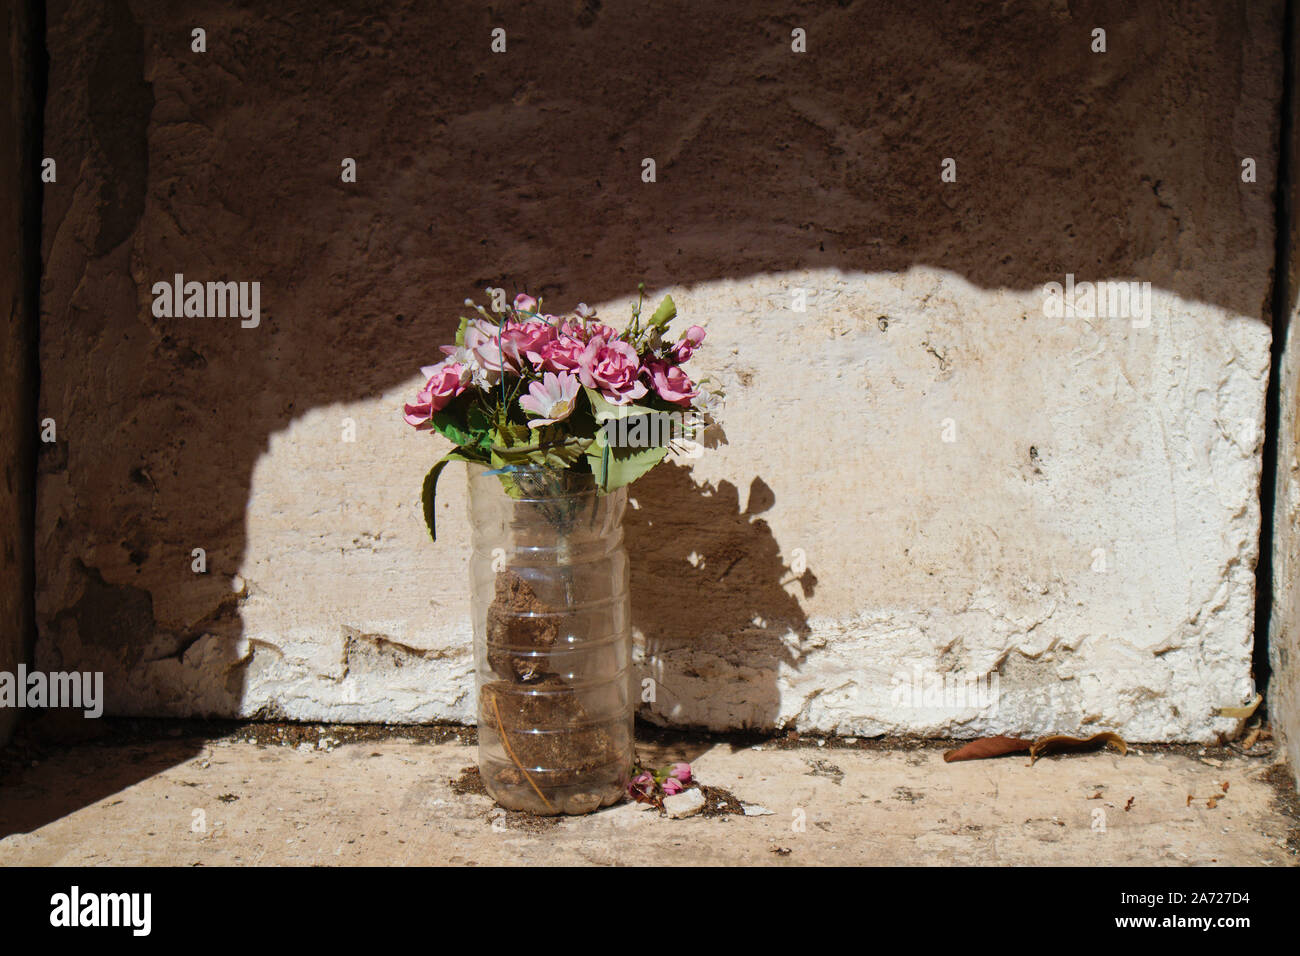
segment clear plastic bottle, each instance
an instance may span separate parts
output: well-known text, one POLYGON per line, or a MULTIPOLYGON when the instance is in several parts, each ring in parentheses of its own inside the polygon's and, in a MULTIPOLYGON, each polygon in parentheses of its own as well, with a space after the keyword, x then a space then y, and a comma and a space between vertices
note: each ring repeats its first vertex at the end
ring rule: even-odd
POLYGON ((502 807, 542 814, 585 813, 614 802, 624 793, 633 760, 633 709, 629 683, 631 647, 628 561, 623 545, 622 519, 626 504, 626 488, 598 496, 592 476, 532 467, 496 475, 483 465, 468 465, 473 551, 470 563, 478 701, 479 767, 486 789, 502 807))

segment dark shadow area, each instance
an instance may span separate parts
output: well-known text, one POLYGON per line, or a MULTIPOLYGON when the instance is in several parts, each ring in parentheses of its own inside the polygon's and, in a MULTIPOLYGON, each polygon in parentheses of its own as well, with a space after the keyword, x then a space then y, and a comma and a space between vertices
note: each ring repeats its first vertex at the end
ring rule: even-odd
POLYGON ((407 725, 286 723, 227 720, 107 718, 94 721, 79 720, 65 712, 51 711, 27 722, 10 746, 0 750, 0 839, 15 833, 29 833, 76 810, 104 799, 168 768, 202 756, 213 742, 230 741, 255 744, 260 748, 319 749, 322 743, 329 747, 364 742, 381 742, 397 739, 427 744, 458 743, 469 748, 476 745, 475 728, 446 724, 407 725))
POLYGON ((641 703, 642 717, 679 726, 692 724, 693 706, 679 713, 678 703, 724 696, 734 700, 733 709, 744 714, 744 727, 767 731, 776 725, 779 706, 777 675, 781 666, 798 667, 802 657, 801 640, 810 633, 798 595, 812 597, 817 581, 811 568, 796 573, 767 525, 760 515, 776 503, 771 491, 758 477, 753 480, 745 503, 731 482, 697 485, 688 466, 668 463, 655 468, 631 488, 632 505, 624 520, 625 541, 631 560, 634 627, 644 635, 645 675, 655 681, 655 700, 641 703), (708 658, 694 654, 700 639, 713 635, 727 635, 726 660, 763 673, 762 681, 747 681, 730 693, 715 684, 708 658))
MULTIPOLYGON (((6 47, 0 55, 0 115, 4 115, 0 151, 0 176, 4 181, 0 269, 5 270, 0 285, 0 307, 8 312, 0 326, 0 497, 0 648, 0 671, 14 671, 33 660, 37 635, 36 615, 35 500, 37 444, 36 431, 39 385, 38 334, 40 306, 42 207, 40 181, 47 60, 44 45, 44 5, 33 0, 0 1, 0 21, 6 26, 6 47)), ((0 712, 0 748, 26 713, 0 712)))
POLYGON ((100 754, 84 745, 74 744, 59 749, 60 756, 79 758, 82 762, 81 772, 60 774, 56 785, 50 785, 50 770, 43 766, 30 768, 23 776, 5 781, 0 802, 0 839, 17 833, 30 833, 52 822, 109 797, 196 756, 198 751, 183 742, 163 741, 132 748, 125 753, 115 749, 105 754, 108 759, 96 759, 100 754))
POLYGON ((0 839, 19 833, 30 833, 73 812, 112 796, 162 771, 201 754, 204 742, 190 734, 180 737, 179 721, 173 736, 157 726, 142 735, 130 722, 86 719, 64 710, 40 713, 22 724, 14 740, 0 751, 0 839))
MULTIPOLYGON (((389 393, 452 338, 463 299, 493 285, 543 295, 557 310, 624 297, 643 279, 652 290, 812 268, 879 273, 940 266, 985 289, 1032 290, 1051 280, 1129 278, 1268 322, 1267 241, 1273 170, 1261 162, 1258 185, 1241 184, 1239 144, 1269 155, 1271 127, 1242 120, 1240 102, 1259 99, 1271 122, 1277 111, 1267 43, 1280 34, 1280 4, 1052 4, 843 2, 826 6, 584 3, 513 6, 349 4, 345 13, 302 1, 217 9, 192 3, 69 2, 50 16, 51 77, 44 152, 59 159, 60 182, 45 191, 41 414, 59 421, 59 442, 41 447, 38 577, 43 643, 64 666, 103 667, 111 703, 139 680, 138 663, 177 661, 206 633, 235 646, 243 627, 228 581, 244 567, 253 470, 273 439, 310 410, 389 393), (261 282, 261 325, 243 330, 237 318, 155 318, 150 288, 179 272, 192 279, 261 282), (208 575, 190 573, 192 548, 207 549, 208 575), (1091 30, 1106 27, 1110 52, 1091 53, 1091 30), (508 53, 490 53, 492 28, 507 29, 508 53), (809 53, 791 52, 791 29, 807 29, 809 53), (357 159, 357 182, 340 182, 342 158, 357 159), (956 159, 957 182, 940 182, 943 159, 956 159), (206 29, 207 52, 191 50, 193 28, 206 29), (655 182, 642 181, 645 158, 655 160, 655 182)), ((659 468, 633 489, 642 508, 627 515, 635 617, 670 695, 710 677, 689 673, 693 633, 737 633, 735 652, 765 675, 748 687, 755 727, 776 715, 778 666, 796 666, 807 625, 796 594, 810 594, 816 578, 797 575, 760 515, 774 503, 765 485, 704 487, 680 466, 659 468)), ((213 709, 233 713, 243 699, 243 670, 225 660, 211 675, 213 709)), ((309 536, 338 523, 327 509, 309 536)))
MULTIPOLYGON (((45 6, 37 0, 22 0, 18 6, 23 10, 25 34, 20 42, 27 51, 25 58, 30 68, 30 96, 24 121, 28 136, 23 143, 24 149, 22 220, 22 255, 24 312, 30 323, 25 360, 30 393, 23 405, 23 419, 32 424, 36 421, 40 385, 39 334, 41 267, 42 203, 43 192, 38 184, 44 134, 44 112, 49 63, 45 43, 45 6)), ((36 571, 35 546, 26 557, 22 575, 23 586, 27 591, 23 656, 26 661, 33 661, 37 636, 35 599, 36 571)), ((23 537, 35 542, 35 468, 37 445, 35 431, 28 431, 29 442, 20 465, 30 478, 25 487, 29 496, 22 531, 23 537)))

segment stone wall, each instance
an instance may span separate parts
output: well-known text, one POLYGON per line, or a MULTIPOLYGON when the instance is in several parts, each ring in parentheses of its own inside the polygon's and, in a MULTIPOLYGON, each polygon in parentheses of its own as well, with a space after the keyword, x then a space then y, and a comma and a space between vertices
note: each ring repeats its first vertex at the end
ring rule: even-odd
POLYGON ((41 413, 60 422, 39 471, 39 658, 45 667, 103 668, 113 713, 281 715, 298 719, 418 721, 473 718, 463 487, 448 470, 437 545, 422 530, 418 484, 444 444, 401 423, 399 406, 455 325, 460 302, 490 286, 527 290, 564 309, 585 301, 620 320, 640 279, 711 333, 696 362, 728 387, 727 445, 644 478, 628 518, 640 674, 658 681, 646 718, 683 725, 959 735, 1113 728, 1136 740, 1209 740, 1238 726, 1214 712, 1249 700, 1277 143, 1282 3, 953 3, 922 13, 896 3, 758 3, 710 11, 696 3, 524 5, 483 9, 351 4, 344 14, 293 1, 258 11, 191 3, 68 0, 51 6, 47 151, 65 172, 45 200, 41 413), (175 276, 260 283, 261 319, 155 317, 152 287, 175 276), (1053 315, 1043 285, 1078 280, 1150 282, 1150 309, 1131 316, 1053 315), (914 687, 976 680, 975 695, 930 701, 914 687), (493 28, 506 29, 506 53, 491 53, 493 28), (340 181, 344 159, 356 159, 356 183, 340 181), (807 52, 792 51, 792 30, 806 30, 807 52))
MULTIPOLYGON (((36 129, 33 24, 29 4, 21 0, 0 0, 0 22, 6 26, 6 41, 0 49, 0 469, 0 673, 14 673, 19 662, 28 658, 34 627, 32 604, 32 518, 34 487, 35 396, 36 384, 32 356, 35 340, 36 317, 30 281, 29 228, 35 225, 34 176, 29 149, 36 129)), ((8 741, 20 711, 0 706, 0 746, 8 741)))

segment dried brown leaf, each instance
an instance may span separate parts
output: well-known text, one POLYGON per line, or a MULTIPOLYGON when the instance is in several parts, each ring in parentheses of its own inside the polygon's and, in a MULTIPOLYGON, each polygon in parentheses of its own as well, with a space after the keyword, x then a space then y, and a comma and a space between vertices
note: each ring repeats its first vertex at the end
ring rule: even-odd
POLYGON ((1262 694, 1257 693, 1252 702, 1243 707, 1228 707, 1218 708, 1217 712, 1217 716, 1238 719, 1246 719, 1252 716, 1262 701, 1262 694))
POLYGON ((945 762, 950 762, 988 758, 1002 756, 1007 754, 1027 752, 1031 749, 1032 741, 1008 736, 996 736, 974 740, 956 749, 944 753, 943 758, 945 762))
POLYGON ((1102 732, 1088 738, 1079 738, 1063 735, 1053 735, 1035 740, 1030 748, 1031 764, 1041 757, 1053 753, 1089 751, 1108 745, 1116 748, 1122 755, 1127 753, 1127 746, 1124 740, 1112 732, 1102 732))

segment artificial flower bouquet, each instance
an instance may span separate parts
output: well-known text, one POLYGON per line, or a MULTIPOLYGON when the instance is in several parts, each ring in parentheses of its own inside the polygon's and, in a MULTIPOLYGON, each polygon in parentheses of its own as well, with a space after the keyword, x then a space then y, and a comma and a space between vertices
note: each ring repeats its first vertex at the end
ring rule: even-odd
MULTIPOLYGON (((454 344, 443 346, 444 360, 422 370, 426 380, 415 401, 404 407, 408 424, 440 433, 456 445, 428 472, 422 493, 424 516, 432 535, 437 477, 448 461, 469 461, 470 583, 478 709, 479 768, 484 785, 501 806, 542 814, 589 812, 625 797, 635 771, 629 564, 620 527, 628 497, 625 486, 663 460, 673 446, 684 446, 693 458, 696 432, 710 424, 717 397, 682 369, 705 339, 704 329, 692 325, 676 340, 668 332, 677 310, 669 296, 643 321, 644 288, 623 330, 606 325, 584 304, 567 316, 546 313, 540 301, 523 294, 490 310, 466 301, 476 314, 461 319, 454 344)), ((683 784, 675 777, 655 782, 655 800, 683 784)))
POLYGON ((642 319, 643 284, 628 325, 620 331, 600 321, 594 310, 581 303, 572 314, 556 315, 543 311, 541 301, 523 293, 491 310, 465 300, 477 315, 462 318, 453 344, 440 347, 446 358, 420 370, 427 380, 413 402, 405 405, 405 420, 415 428, 436 430, 457 446, 431 468, 421 494, 427 525, 436 539, 434 508, 438 475, 449 461, 464 461, 488 464, 511 496, 533 490, 523 485, 567 473, 590 473, 602 495, 628 484, 662 461, 674 443, 690 448, 700 430, 710 424, 722 394, 692 379, 682 368, 705 340, 705 329, 693 324, 674 342, 668 332, 677 310, 667 295, 648 319, 642 319))

